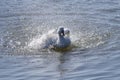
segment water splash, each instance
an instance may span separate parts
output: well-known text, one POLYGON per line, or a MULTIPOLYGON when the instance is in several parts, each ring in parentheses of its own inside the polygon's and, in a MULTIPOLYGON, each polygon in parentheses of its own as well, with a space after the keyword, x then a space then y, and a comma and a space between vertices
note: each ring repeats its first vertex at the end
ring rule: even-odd
POLYGON ((100 34, 95 31, 94 32, 84 33, 79 32, 79 35, 75 35, 73 36, 77 38, 73 41, 73 43, 74 45, 82 49, 89 48, 97 47, 98 46, 104 44, 110 35, 110 33, 108 32, 102 33, 100 34))
MULTIPOLYGON (((44 35, 39 35, 34 38, 28 43, 28 47, 34 49, 41 49, 45 47, 45 44, 46 46, 50 44, 46 44, 44 43, 46 42, 45 39, 46 41, 48 37, 52 36, 54 36, 50 34, 55 30, 51 30, 47 33, 42 34, 44 35)), ((49 43, 51 41, 47 41, 49 43)))
MULTIPOLYGON (((101 34, 95 32, 97 31, 91 32, 87 33, 89 32, 84 32, 83 34, 82 30, 80 33, 80 31, 78 32, 71 32, 70 36, 72 43, 71 47, 69 48, 71 51, 72 48, 76 48, 76 47, 81 49, 90 48, 96 47, 100 45, 105 43, 105 39, 107 39, 109 35, 109 33, 105 33, 101 34)), ((49 32, 41 36, 39 35, 31 40, 28 44, 28 47, 34 49, 40 49, 44 46, 45 42, 44 40, 48 37, 46 37, 47 34, 49 38, 49 36, 54 36, 50 34, 52 33, 56 30, 50 30, 49 32), (41 42, 42 41, 44 42, 41 42)))

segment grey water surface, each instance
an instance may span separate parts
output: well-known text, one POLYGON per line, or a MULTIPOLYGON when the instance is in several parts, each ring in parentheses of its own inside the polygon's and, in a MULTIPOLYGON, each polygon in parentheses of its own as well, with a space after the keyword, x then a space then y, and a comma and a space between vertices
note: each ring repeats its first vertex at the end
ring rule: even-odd
POLYGON ((0 80, 120 80, 120 0, 0 0, 0 80), (32 42, 35 42, 40 40, 39 38, 50 30, 58 28, 60 26, 68 27, 71 31, 70 35, 71 35, 72 42, 75 46, 70 50, 61 52, 47 49, 46 50, 42 50, 35 46, 31 46, 35 49, 30 49, 28 45, 32 42))

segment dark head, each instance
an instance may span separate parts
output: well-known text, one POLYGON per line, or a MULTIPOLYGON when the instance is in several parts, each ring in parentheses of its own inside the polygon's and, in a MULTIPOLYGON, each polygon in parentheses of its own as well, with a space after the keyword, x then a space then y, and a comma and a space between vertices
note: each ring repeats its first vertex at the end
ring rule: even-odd
POLYGON ((63 27, 60 27, 57 32, 58 32, 59 36, 65 36, 64 29, 63 27))

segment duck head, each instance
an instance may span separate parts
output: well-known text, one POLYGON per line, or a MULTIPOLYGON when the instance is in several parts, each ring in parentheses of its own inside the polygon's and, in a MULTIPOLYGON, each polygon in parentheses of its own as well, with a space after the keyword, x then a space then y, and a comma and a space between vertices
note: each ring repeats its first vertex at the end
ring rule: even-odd
POLYGON ((63 27, 60 27, 57 32, 58 32, 59 36, 65 36, 64 29, 63 27))

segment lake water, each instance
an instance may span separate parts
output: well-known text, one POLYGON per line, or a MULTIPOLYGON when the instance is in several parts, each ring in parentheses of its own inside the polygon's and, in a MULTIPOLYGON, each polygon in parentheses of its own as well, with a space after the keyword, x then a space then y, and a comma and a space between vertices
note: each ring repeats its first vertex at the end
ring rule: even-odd
POLYGON ((1 0, 0 3, 0 80, 120 80, 120 0, 28 0, 1 0), (77 46, 68 51, 59 52, 47 49, 46 50, 42 50, 37 47, 33 45, 31 50, 28 45, 32 42, 39 42, 39 38, 44 34, 46 34, 49 30, 58 28, 60 26, 68 27, 71 31, 71 35, 72 43, 77 46))

